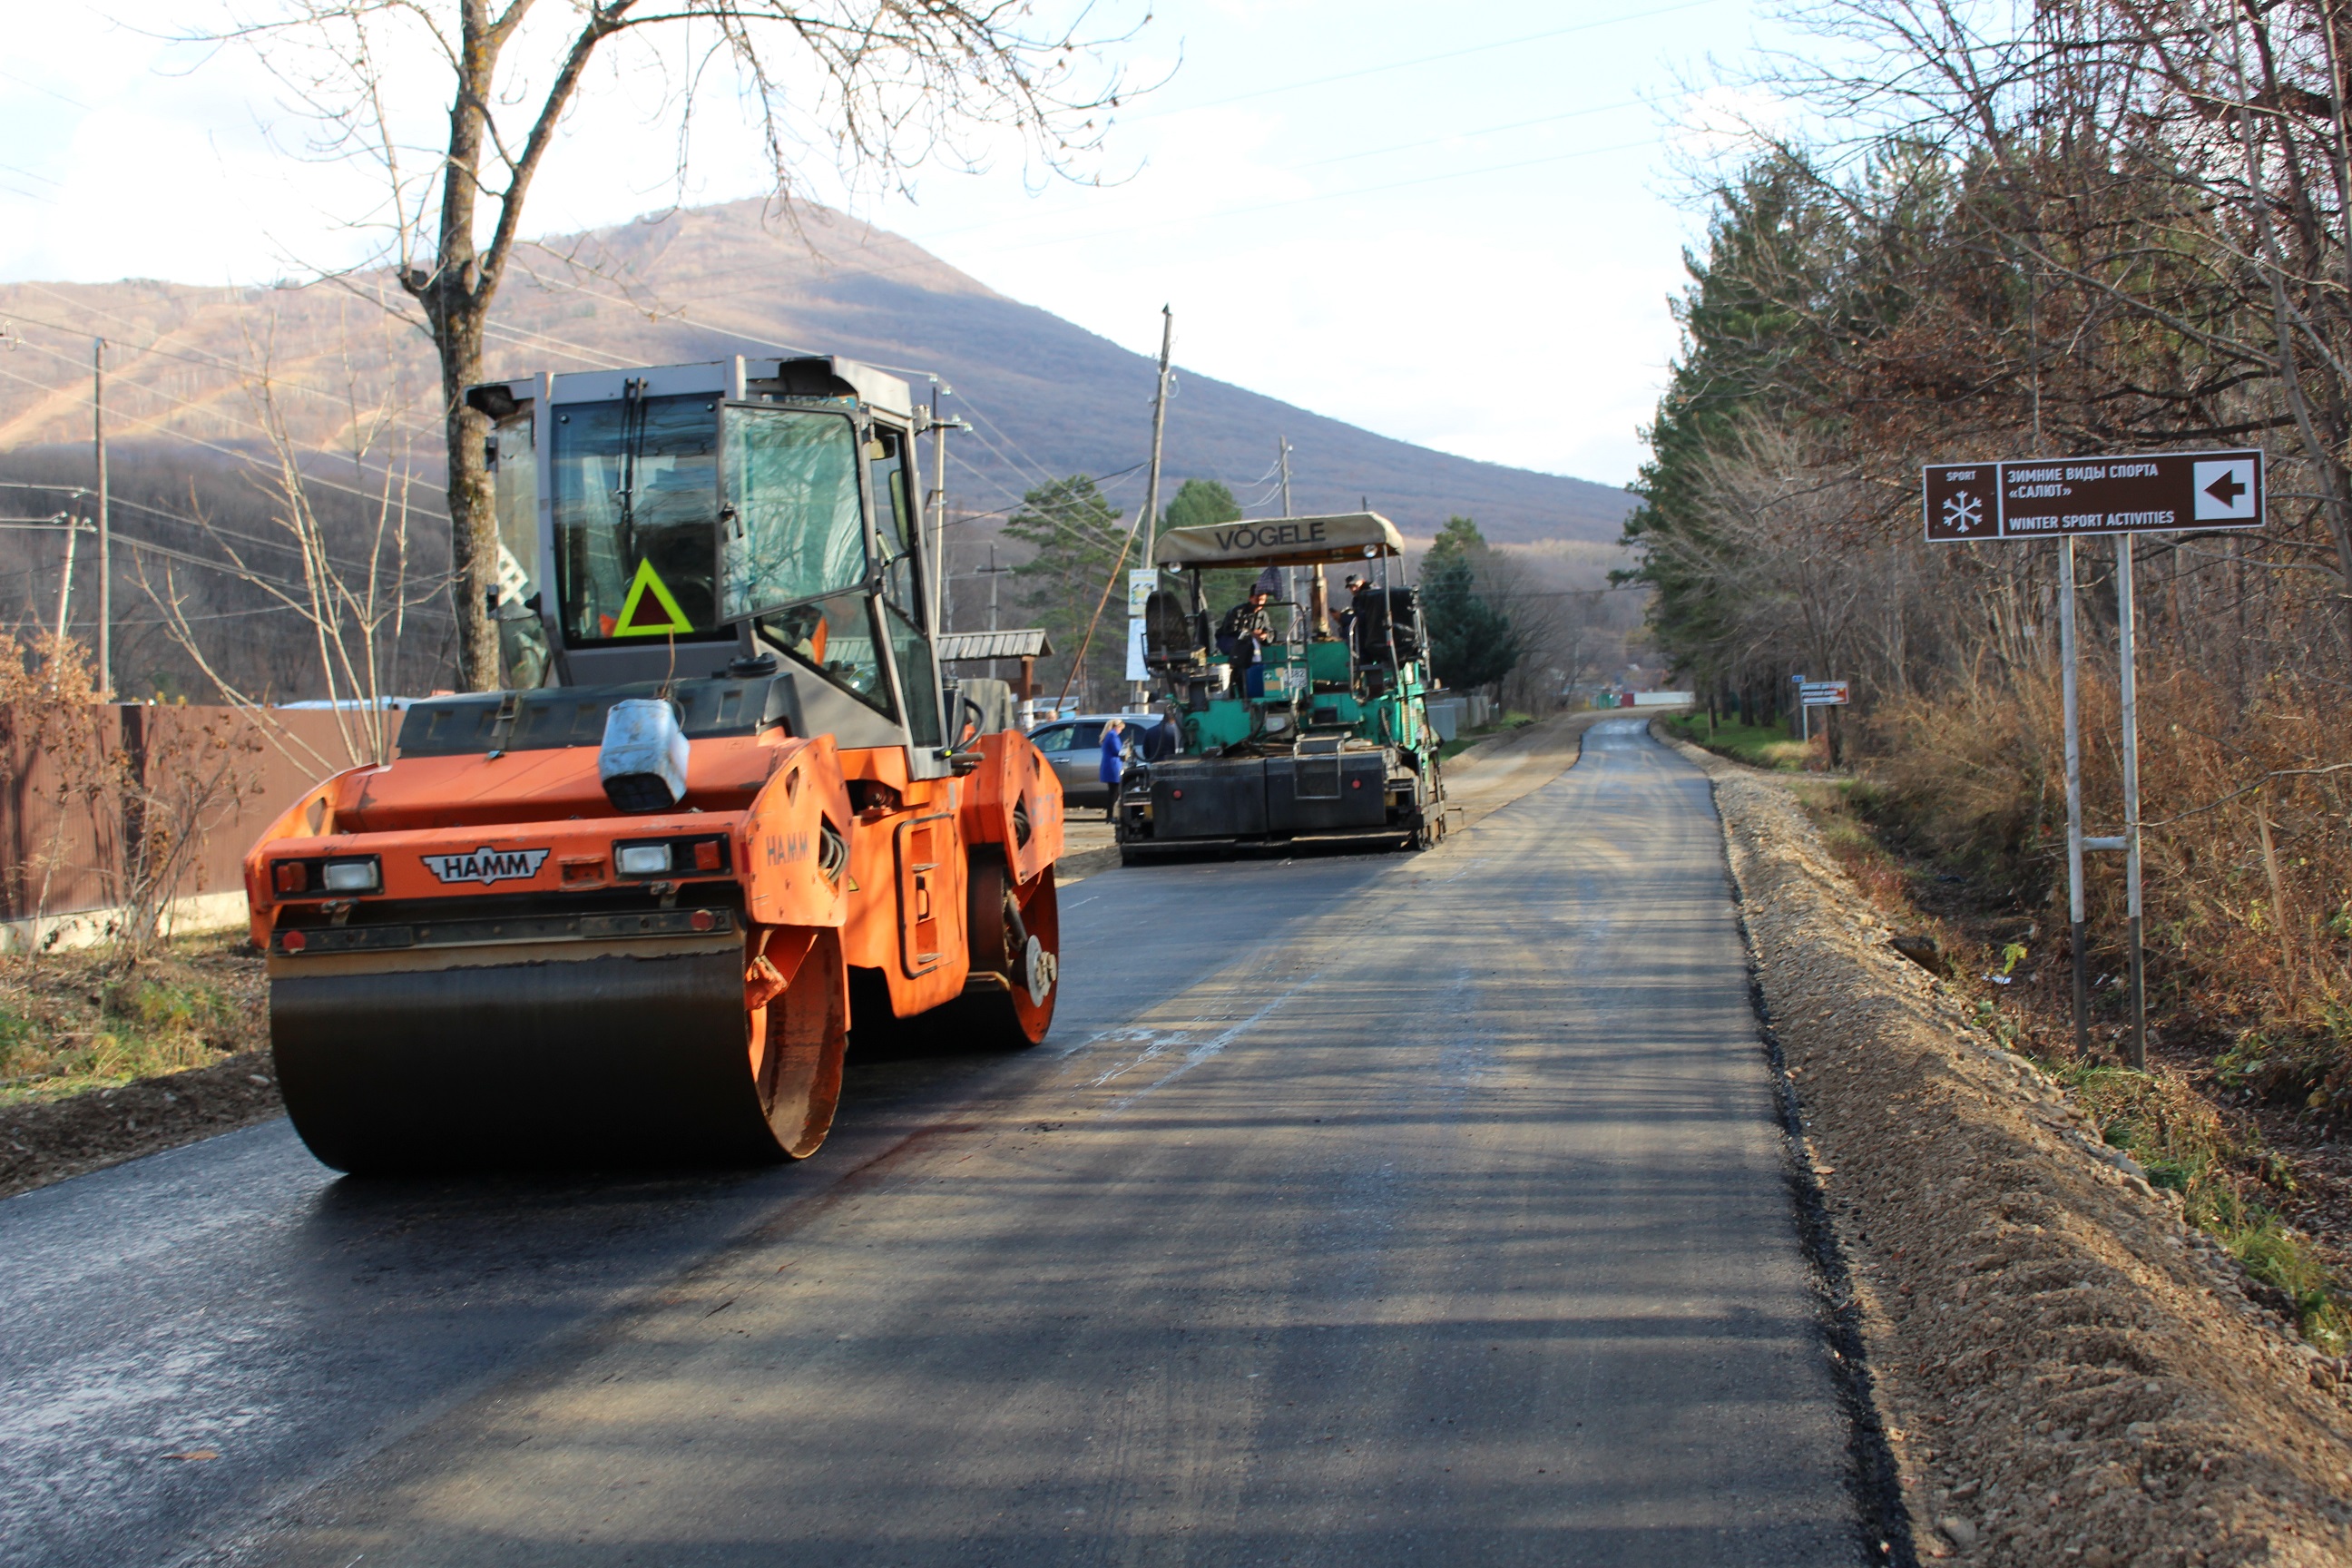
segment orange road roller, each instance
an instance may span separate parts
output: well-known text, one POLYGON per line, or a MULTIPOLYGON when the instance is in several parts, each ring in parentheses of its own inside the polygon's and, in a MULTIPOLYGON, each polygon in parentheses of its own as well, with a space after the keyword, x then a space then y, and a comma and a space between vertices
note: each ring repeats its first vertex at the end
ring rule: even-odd
POLYGON ((843 358, 737 359, 709 363, 535 376, 469 391, 490 424, 502 575, 493 601, 508 690, 417 701, 403 717, 394 761, 327 778, 286 811, 245 858, 253 941, 267 953, 275 1065, 295 1129, 320 1160, 349 1173, 797 1158, 814 1152, 833 1121, 852 1031, 925 1032, 942 1047, 1019 1047, 1045 1037, 1057 997, 1061 789, 1039 752, 940 669, 930 632, 937 583, 913 450, 927 424, 900 380, 843 358))

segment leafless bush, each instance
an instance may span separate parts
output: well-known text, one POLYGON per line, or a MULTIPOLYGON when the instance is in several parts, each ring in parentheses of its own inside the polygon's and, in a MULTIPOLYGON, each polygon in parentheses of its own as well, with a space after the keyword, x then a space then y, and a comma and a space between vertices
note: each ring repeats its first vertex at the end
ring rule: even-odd
MULTIPOLYGON (((296 557, 299 575, 291 579, 257 566, 247 545, 196 516, 226 572, 301 626, 343 744, 343 757, 329 758, 275 719, 264 693, 242 685, 223 667, 187 611, 177 564, 164 561, 160 584, 141 560, 141 583, 163 615, 171 637, 232 704, 244 711, 279 746, 302 753, 322 771, 389 760, 398 716, 390 703, 410 613, 441 593, 444 584, 415 584, 411 575, 411 470, 404 462, 381 462, 373 531, 357 563, 341 559, 317 506, 299 447, 288 429, 265 354, 257 350, 257 367, 247 376, 247 394, 276 463, 269 475, 270 521, 279 549, 296 557)), ((351 427, 356 471, 365 473, 369 449, 379 434, 394 426, 397 411, 387 390, 372 409, 355 405, 351 427)))

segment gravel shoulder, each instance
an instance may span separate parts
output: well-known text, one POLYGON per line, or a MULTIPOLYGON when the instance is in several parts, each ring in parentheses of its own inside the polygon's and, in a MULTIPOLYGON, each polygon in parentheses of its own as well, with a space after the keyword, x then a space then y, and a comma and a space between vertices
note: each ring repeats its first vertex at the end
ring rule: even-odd
POLYGON ((237 1053, 210 1066, 51 1100, 0 1108, 0 1198, 283 1115, 268 1051, 237 1053))
POLYGON ((1827 854, 1798 803, 1770 777, 1662 735, 1711 777, 1768 1034, 1801 1124, 1800 1196, 1822 1207, 1850 1275, 1851 1305, 1921 1554, 1989 1563, 2104 1568, 2245 1563, 2352 1564, 2352 1417, 2344 1363, 2319 1356, 2250 1299, 2242 1271, 2112 1150, 2040 1070, 1970 1032, 1949 989, 1891 950, 1889 930, 1827 854))

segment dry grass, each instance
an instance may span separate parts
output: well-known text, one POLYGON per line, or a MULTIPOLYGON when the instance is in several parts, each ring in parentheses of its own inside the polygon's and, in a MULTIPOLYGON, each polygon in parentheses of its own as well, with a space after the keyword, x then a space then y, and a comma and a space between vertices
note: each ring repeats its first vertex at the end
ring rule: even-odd
POLYGON ((146 963, 126 967, 113 950, 102 948, 6 960, 0 969, 0 1105, 48 1100, 215 1063, 267 1044, 260 966, 241 932, 180 939, 146 963))
MULTIPOLYGON (((2352 1349, 2352 1302, 2311 1244, 2279 1215, 2278 1197, 2296 1189, 2294 1169, 2243 1117, 2226 1117, 2189 1075, 2158 1062, 2144 1073, 2074 1051, 2070 1023, 2063 860, 2052 866, 2049 836, 2065 843, 2063 776, 2046 778, 2032 704, 1990 710, 1900 710, 1879 718, 1876 741, 1900 735, 1906 748, 1877 752, 1861 781, 1808 781, 1792 784, 1831 856, 1891 924, 1937 936, 1979 1030, 2051 1071, 2106 1141, 2183 1200, 2183 1215, 2222 1245, 2311 1343, 2336 1355, 2352 1349), (1936 880, 2006 889, 2011 915, 1961 912, 1936 880), (1888 837, 1927 856, 1895 854, 1888 837)), ((2151 1026, 2205 1042, 2218 1087, 2283 1098, 2316 1122, 2340 1118, 2347 1037, 2340 996, 2343 934, 2318 921, 2298 926, 2240 920, 2249 877, 2270 909, 2270 880, 2251 815, 2214 810, 2187 815, 2193 789, 2214 800, 2233 789, 2224 762, 2258 773, 2300 765, 2285 747, 2245 756, 2197 735, 2165 747, 2164 766, 2142 769, 2146 816, 2181 818, 2147 844, 2151 1026)), ((2282 899, 2294 910, 2345 874, 2343 831, 2328 836, 2328 796, 2317 793, 2265 805, 2282 899), (2299 845, 2294 859, 2278 850, 2289 829, 2299 845)), ((2109 868, 2090 910, 2094 926, 2122 927, 2122 881, 2109 868)), ((2094 991, 2095 1039, 2122 1033, 2122 986, 2094 991)), ((2120 951, 2094 946, 2094 970, 2120 969, 2120 951)))
MULTIPOLYGON (((2151 1011, 2170 1040, 2204 1046, 2247 1086, 2336 1125, 2352 1105, 2352 721, 2338 694, 2275 680, 2242 706, 2212 680, 2153 662, 2143 680, 2141 765, 2147 945, 2151 1011)), ((2032 676, 2003 688, 1980 683, 1939 700, 1912 700, 1883 705, 1857 750, 1870 789, 1857 803, 1914 848, 2006 884, 2021 907, 2042 910, 2063 928, 2064 817, 2059 698, 2054 678, 2032 676)), ((2087 831, 2115 832, 2122 816, 2116 693, 2110 681, 2085 680, 2084 780, 2087 831)), ((2086 888, 2094 963, 2119 967, 2125 920, 2121 858, 2094 855, 2086 888)))

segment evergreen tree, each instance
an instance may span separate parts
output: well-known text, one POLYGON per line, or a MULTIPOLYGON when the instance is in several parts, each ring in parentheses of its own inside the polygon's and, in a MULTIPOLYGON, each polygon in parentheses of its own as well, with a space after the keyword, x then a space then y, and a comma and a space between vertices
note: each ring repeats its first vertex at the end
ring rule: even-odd
POLYGON ((1517 666, 1524 652, 1523 640, 1506 616, 1477 592, 1477 568, 1489 548, 1472 518, 1451 516, 1423 560, 1421 574, 1422 603, 1433 670, 1448 686, 1467 689, 1497 683, 1517 666))
POLYGON ((1796 428, 1816 409, 1837 406, 1843 399, 1814 384, 1838 359, 1839 338, 1869 335, 1874 319, 1900 309, 1866 283, 1877 269, 1839 262, 1855 251, 1856 237, 1811 170, 1790 157, 1761 160, 1720 196, 1705 256, 1685 255, 1691 282, 1674 307, 1685 340, 1654 421, 1644 433, 1653 453, 1633 488, 1643 502, 1624 524, 1623 542, 1642 548, 1643 565, 1615 576, 1652 586, 1648 624, 1669 666, 1710 687, 1738 661, 1732 646, 1741 610, 1734 543, 1723 538, 1704 503, 1702 477, 1708 455, 1734 444, 1743 422, 1759 419, 1796 428))
POLYGON ((1162 528, 1202 526, 1238 521, 1243 513, 1228 488, 1219 481, 1188 478, 1162 513, 1162 528))
POLYGON ((1007 537, 1035 547, 1034 556, 1012 569, 1020 604, 1047 633, 1057 653, 1040 671, 1040 682, 1047 698, 1058 692, 1094 622, 1093 638, 1085 652, 1085 679, 1071 685, 1072 695, 1087 703, 1116 702, 1125 672, 1127 616, 1123 580, 1112 583, 1113 574, 1126 571, 1135 544, 1120 526, 1121 512, 1108 504, 1092 477, 1079 473, 1029 490, 1003 530, 1007 537))

